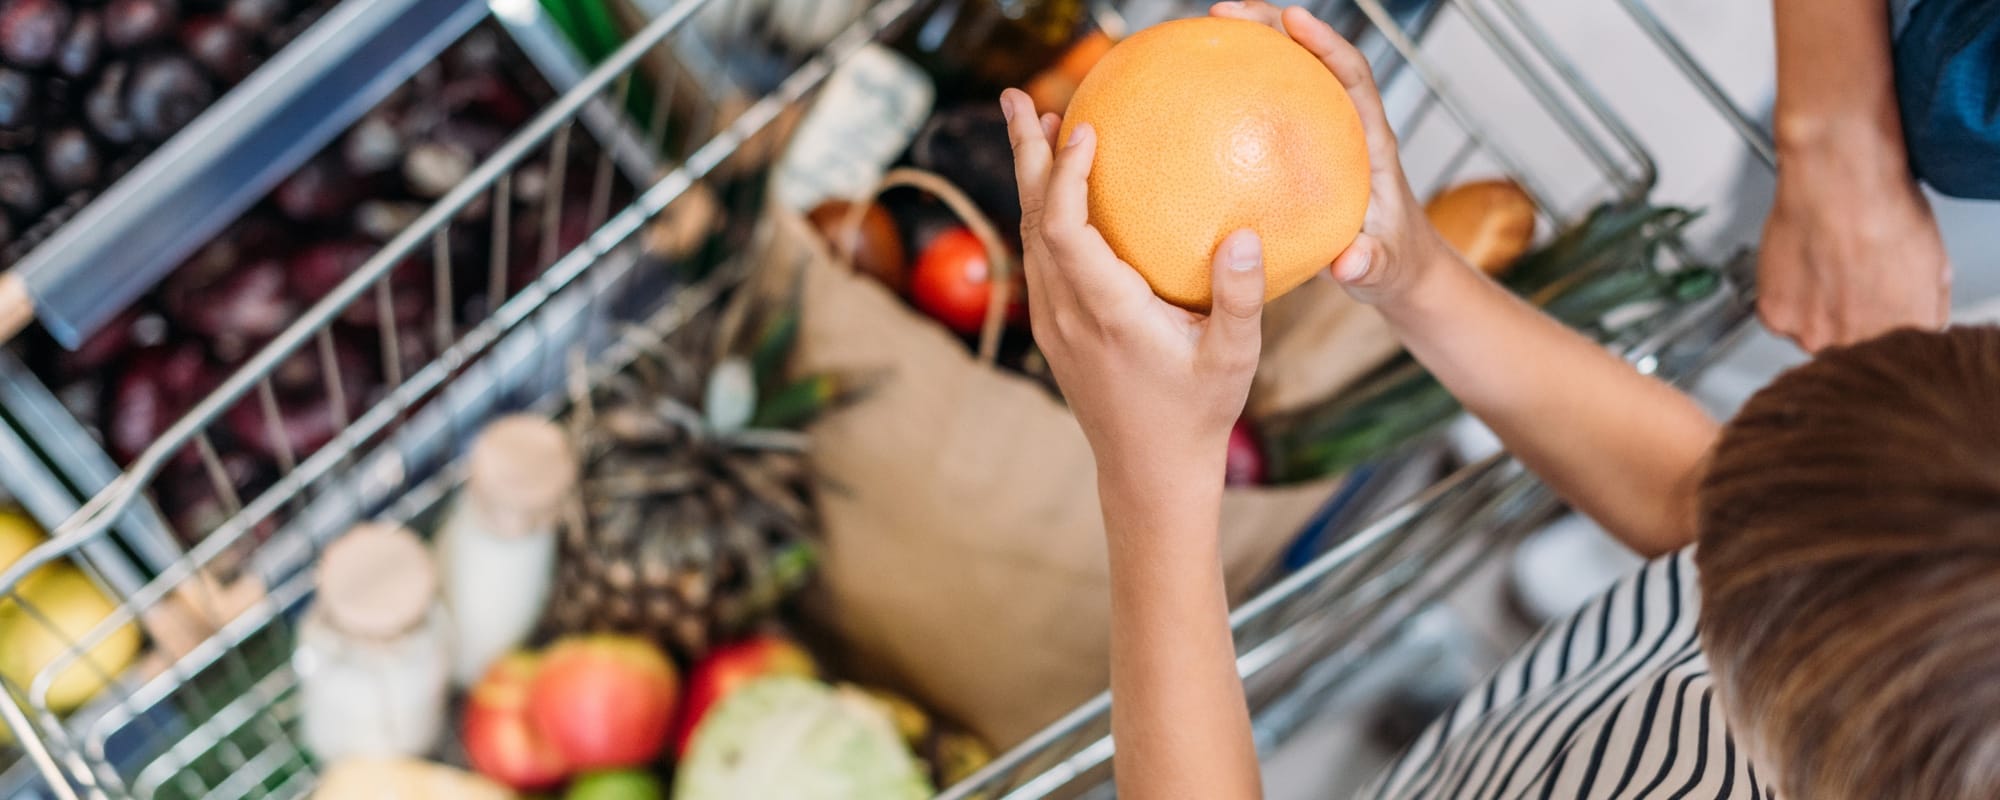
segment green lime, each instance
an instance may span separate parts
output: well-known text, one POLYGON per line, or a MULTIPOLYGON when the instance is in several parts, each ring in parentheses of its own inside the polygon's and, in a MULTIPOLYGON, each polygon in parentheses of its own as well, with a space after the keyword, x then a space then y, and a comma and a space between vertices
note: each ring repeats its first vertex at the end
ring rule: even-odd
POLYGON ((572 781, 563 800, 664 800, 664 790, 659 780, 649 773, 635 770, 618 770, 588 773, 572 781))

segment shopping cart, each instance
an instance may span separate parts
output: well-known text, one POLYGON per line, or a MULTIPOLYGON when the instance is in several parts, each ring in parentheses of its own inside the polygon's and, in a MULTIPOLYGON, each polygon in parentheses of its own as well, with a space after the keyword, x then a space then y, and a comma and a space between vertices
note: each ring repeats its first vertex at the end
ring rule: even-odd
MULTIPOLYGON (((291 633, 311 589, 310 568, 325 542, 361 518, 422 522, 462 479, 453 459, 483 419, 508 409, 559 412, 566 382, 614 374, 643 346, 716 297, 715 282, 669 283, 641 265, 640 232, 661 213, 710 214, 732 265, 759 261, 757 170, 777 153, 785 126, 843 61, 904 23, 919 0, 881 0, 823 49, 782 56, 781 79, 736 95, 676 97, 714 85, 685 61, 660 58, 702 49, 694 19, 704 0, 679 0, 592 67, 569 76, 567 90, 465 179, 240 368, 57 528, 52 540, 0 575, 0 591, 32 618, 49 621, 19 590, 35 566, 64 559, 84 568, 119 604, 101 626, 66 640, 66 654, 25 685, 7 685, 0 712, 23 752, 8 774, 39 776, 56 798, 295 797, 311 791, 318 768, 299 746, 291 633), (281 417, 273 374, 291 358, 315 359, 334 409, 348 406, 330 328, 350 307, 377 303, 378 337, 394 390, 312 452, 280 452, 281 475, 262 491, 238 493, 212 435, 237 403, 257 403, 273 423, 281 417), (424 331, 398 329, 391 272, 410 256, 429 256, 440 297, 451 297, 451 235, 493 209, 494 295, 510 298, 473 319, 441 304, 424 331), (121 673, 86 706, 60 715, 48 703, 53 680, 122 627, 137 624, 161 638, 163 625, 198 633, 121 673), (167 465, 196 459, 229 509, 226 520, 188 547, 175 544, 154 493, 167 465), (503 287, 505 250, 532 240, 541 274, 520 287, 503 287), (508 216, 531 161, 553 165, 535 179, 579 192, 543 190, 535 212, 508 216), (584 196, 588 235, 564 240, 564 201, 584 196), (434 357, 405 359, 413 334, 434 357), (587 138, 595 155, 580 165, 570 151, 587 138)), ((1643 146, 1517 0, 1309 2, 1358 42, 1377 65, 1413 180, 1422 194, 1475 175, 1511 175, 1536 199, 1547 230, 1575 220, 1600 203, 1647 200, 1658 170, 1643 146), (1440 67, 1435 48, 1477 52, 1487 66, 1458 72, 1440 67)), ((1465 467, 1367 524, 1330 532, 1331 549, 1238 608, 1232 620, 1261 742, 1273 745, 1470 567, 1553 513, 1555 499, 1503 455, 1465 467)), ((1030 798, 1101 791, 1109 777, 1108 696, 1098 696, 942 796, 1030 798)), ((1617 344, 1641 369, 1672 378, 1694 374, 1748 318, 1747 285, 1738 280, 1703 300, 1672 310, 1617 344)), ((491 13, 535 53, 534 3, 494 0, 491 13)), ((1106 26, 1141 23, 1150 4, 1135 0, 1099 8, 1106 26)), ((1687 262, 1746 263, 1689 246, 1678 248, 1687 262)), ((1638 0, 1625 0, 1637 20, 1657 22, 1638 0)), ((1663 25, 1646 30, 1683 57, 1663 25)))

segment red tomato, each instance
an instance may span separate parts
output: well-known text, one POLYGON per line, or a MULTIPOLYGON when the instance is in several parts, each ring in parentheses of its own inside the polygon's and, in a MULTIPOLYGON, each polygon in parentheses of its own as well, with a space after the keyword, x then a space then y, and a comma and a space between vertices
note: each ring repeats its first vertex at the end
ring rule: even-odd
MULTIPOLYGON (((911 276, 909 290, 912 302, 919 308, 962 336, 980 333, 992 295, 990 262, 982 242, 969 228, 956 227, 939 234, 922 252, 911 276)), ((1009 318, 1015 321, 1025 318, 1025 289, 1017 274, 1010 294, 1009 318)))

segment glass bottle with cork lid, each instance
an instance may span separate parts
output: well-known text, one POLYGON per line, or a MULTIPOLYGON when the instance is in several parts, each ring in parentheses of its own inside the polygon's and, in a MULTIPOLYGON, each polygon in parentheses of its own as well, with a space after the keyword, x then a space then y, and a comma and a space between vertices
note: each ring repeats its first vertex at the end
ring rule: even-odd
POLYGON ((300 681, 302 738, 307 748, 323 763, 356 756, 418 756, 433 749, 444 727, 449 675, 448 623, 437 599, 438 578, 428 550, 416 535, 400 525, 372 522, 358 525, 326 547, 315 573, 316 595, 301 624, 294 662, 300 681))
POLYGON ((532 415, 511 415, 490 423, 475 439, 467 455, 467 479, 441 523, 435 541, 443 576, 444 602, 453 619, 453 677, 460 686, 472 686, 493 662, 526 642, 545 612, 557 563, 557 529, 573 500, 581 464, 568 434, 555 422, 532 415))

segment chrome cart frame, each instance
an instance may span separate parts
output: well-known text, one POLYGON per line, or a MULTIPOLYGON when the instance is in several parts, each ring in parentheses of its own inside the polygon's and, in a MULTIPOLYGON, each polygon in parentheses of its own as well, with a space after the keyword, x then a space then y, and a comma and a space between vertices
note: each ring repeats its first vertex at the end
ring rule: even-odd
MULTIPOLYGON (((310 567, 324 542, 360 518, 420 518, 457 484, 455 455, 483 418, 516 408, 557 411, 566 375, 601 375, 619 368, 642 339, 664 335, 710 296, 711 283, 664 287, 642 264, 635 237, 650 220, 779 147, 786 120, 846 58, 891 31, 919 0, 879 0, 823 50, 794 57, 787 77, 738 112, 669 120, 670 98, 653 94, 651 119, 632 120, 625 110, 659 81, 655 57, 688 35, 705 0, 679 0, 571 86, 456 187, 240 368, 56 529, 52 540, 0 574, 0 598, 47 622, 21 593, 22 580, 40 565, 66 560, 87 570, 119 607, 28 685, 6 685, 0 713, 25 753, 13 772, 32 771, 57 798, 294 797, 309 792, 317 772, 295 739, 295 677, 288 656, 294 614, 310 593, 310 567), (338 436, 312 453, 281 453, 282 476, 254 496, 238 497, 210 434, 238 403, 257 403, 272 422, 280 416, 272 374, 296 354, 318 359, 328 397, 345 397, 329 328, 350 306, 391 303, 390 272, 408 257, 433 254, 433 278, 448 289, 451 233, 483 206, 494 210, 495 284, 505 284, 501 261, 516 229, 538 230, 540 276, 477 320, 440 306, 434 330, 418 331, 437 355, 405 371, 395 314, 383 313, 378 337, 393 389, 382 402, 341 423, 338 436), (187 647, 143 659, 82 708, 58 715, 47 700, 54 678, 123 626, 156 627, 164 619, 202 631, 187 647), (221 526, 188 547, 168 543, 165 559, 132 559, 136 542, 170 543, 152 491, 170 461, 197 458, 232 512, 221 526), (588 187, 590 233, 572 246, 558 245, 564 191, 546 191, 538 213, 512 219, 506 214, 529 159, 549 155, 549 183, 588 187), (572 138, 588 135, 600 146, 592 170, 566 174, 572 138), (631 202, 613 209, 614 185, 631 183, 631 202), (656 301, 620 308, 635 295, 656 301)), ((1573 221, 1600 202, 1646 200, 1658 169, 1640 142, 1516 0, 1426 0, 1420 14, 1393 13, 1383 0, 1309 3, 1318 12, 1357 12, 1355 38, 1376 64, 1415 188, 1425 194, 1476 174, 1509 174, 1535 197, 1548 228, 1573 221), (1473 77, 1441 70, 1428 46, 1479 47, 1494 69, 1473 77), (1483 100, 1536 110, 1519 130, 1496 124, 1483 100), (1545 169, 1549 159, 1592 167, 1583 178, 1545 169), (1559 155, 1527 153, 1521 143, 1555 144, 1559 155)), ((1502 455, 1458 471, 1380 518, 1336 534, 1333 548, 1259 594, 1231 617, 1262 744, 1280 742, 1315 703, 1481 558, 1546 518, 1556 507, 1550 493, 1502 455)), ((1109 778, 1108 696, 1098 696, 941 796, 1032 799, 1101 791, 1109 778)), ((1749 317, 1748 284, 1741 283, 1665 316, 1622 349, 1642 370, 1671 377, 1693 374, 1749 317)), ((722 231, 753 232, 761 201, 748 195, 719 202, 722 231)), ((738 265, 757 261, 756 237, 734 237, 738 265)), ((502 23, 522 8, 511 0, 494 4, 502 23)), ((1638 20, 1651 18, 1639 0, 1624 0, 1638 20)))

